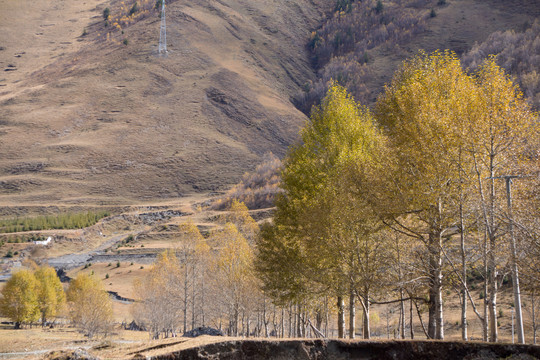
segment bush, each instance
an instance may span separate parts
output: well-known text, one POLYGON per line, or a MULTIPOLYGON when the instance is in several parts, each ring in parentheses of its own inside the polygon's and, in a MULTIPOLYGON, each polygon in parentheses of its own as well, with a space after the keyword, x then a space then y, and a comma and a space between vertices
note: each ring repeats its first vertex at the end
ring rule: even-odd
POLYGON ((378 15, 379 14, 383 11, 384 7, 384 6, 381 1, 382 0, 378 0, 376 5, 375 7, 375 11, 378 15))
POLYGON ((441 6, 446 5, 446 0, 438 0, 438 1, 437 5, 441 6))
POLYGON ((130 16, 134 14, 139 11, 139 7, 137 2, 135 2, 131 8, 129 12, 129 14, 130 16))
POLYGON ((351 1, 351 11, 344 13, 336 13, 329 19, 316 31, 312 33, 309 44, 312 54, 312 61, 318 72, 318 80, 313 83, 306 84, 304 93, 295 97, 294 102, 299 109, 308 115, 313 105, 318 105, 327 92, 330 83, 333 79, 349 91, 356 101, 364 104, 368 104, 373 101, 377 94, 368 89, 367 85, 376 81, 376 72, 367 63, 375 63, 369 56, 372 49, 382 46, 390 48, 402 45, 426 29, 429 16, 428 6, 433 3, 414 0, 388 1, 351 1))
POLYGON ((11 258, 13 257, 13 253, 11 249, 9 249, 6 254, 5 257, 7 258, 11 258))
POLYGON ((224 197, 218 199, 212 203, 211 208, 217 210, 229 209, 234 200, 242 202, 251 210, 272 207, 276 194, 282 191, 279 187, 280 182, 281 160, 271 153, 268 153, 263 156, 262 163, 256 167, 255 171, 251 173, 245 173, 242 178, 241 182, 233 187, 224 197))
POLYGON ((432 8, 430 12, 430 17, 433 18, 437 16, 437 15, 434 9, 432 8))
POLYGON ((120 266, 120 262, 118 261, 116 265, 117 268, 121 267, 120 266))
POLYGON ((105 279, 109 279, 109 275, 108 272, 105 276, 105 279))
POLYGON ((474 45, 470 51, 462 56, 462 63, 464 68, 468 68, 473 71, 488 57, 495 54, 497 64, 505 69, 507 73, 515 77, 528 101, 536 111, 540 109, 540 73, 538 70, 540 67, 540 43, 538 39, 540 36, 540 21, 536 20, 532 25, 523 32, 517 32, 510 30, 504 32, 500 31, 492 33, 484 43, 474 45))
POLYGON ((123 41, 123 44, 127 46, 129 43, 129 41, 126 37, 123 41))
POLYGON ((103 17, 105 20, 109 20, 108 19, 110 15, 110 10, 108 7, 104 9, 103 12, 103 17))

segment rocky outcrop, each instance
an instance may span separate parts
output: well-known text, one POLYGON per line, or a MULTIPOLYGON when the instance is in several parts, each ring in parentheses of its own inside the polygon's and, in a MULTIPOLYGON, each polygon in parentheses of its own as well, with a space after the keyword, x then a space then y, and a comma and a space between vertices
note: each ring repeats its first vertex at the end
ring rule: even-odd
POLYGON ((427 359, 448 360, 465 359, 469 360, 500 359, 540 359, 540 347, 531 345, 494 344, 470 342, 440 341, 350 341, 328 340, 304 340, 270 341, 245 340, 243 341, 228 341, 195 347, 163 355, 152 357, 152 359, 182 360, 191 359, 270 359, 278 360, 291 359, 319 360, 324 359, 342 359, 417 360, 427 359))
POLYGON ((224 334, 221 330, 208 327, 198 327, 183 334, 183 337, 196 337, 204 335, 215 336, 224 336, 224 334))

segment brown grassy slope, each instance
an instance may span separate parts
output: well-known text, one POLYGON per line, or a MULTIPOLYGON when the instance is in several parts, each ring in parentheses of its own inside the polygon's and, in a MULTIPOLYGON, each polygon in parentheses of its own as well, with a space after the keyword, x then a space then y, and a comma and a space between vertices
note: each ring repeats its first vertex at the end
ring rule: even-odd
POLYGON ((0 0, 0 47, 0 65, 3 70, 14 64, 16 71, 3 71, 0 82, 0 203, 4 205, 27 203, 121 203, 179 196, 197 190, 214 190, 235 182, 245 171, 254 167, 266 151, 282 155, 297 133, 305 117, 291 105, 289 98, 299 90, 299 86, 312 76, 304 46, 310 31, 321 20, 322 8, 316 1, 296 1, 274 0, 262 2, 240 0, 172 2, 167 8, 169 56, 156 57, 160 21, 157 12, 111 35, 112 41, 105 41, 102 12, 107 5, 113 13, 119 2, 79 2, 39 0, 35 2, 0 0), (80 38, 84 27, 89 34, 80 38), (130 43, 122 45, 124 37, 130 43))

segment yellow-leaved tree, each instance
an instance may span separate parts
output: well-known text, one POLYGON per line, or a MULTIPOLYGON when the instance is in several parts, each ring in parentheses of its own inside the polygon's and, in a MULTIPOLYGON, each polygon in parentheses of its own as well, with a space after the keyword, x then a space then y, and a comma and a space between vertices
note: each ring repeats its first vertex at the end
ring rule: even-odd
POLYGON ((359 106, 343 87, 333 84, 319 107, 313 109, 310 121, 302 131, 302 142, 292 148, 285 160, 282 175, 283 194, 278 196, 274 223, 263 227, 257 245, 257 270, 266 290, 272 297, 286 301, 302 302, 325 293, 337 298, 338 310, 338 337, 345 337, 345 323, 344 296, 349 296, 350 321, 349 328, 351 338, 355 333, 354 313, 356 299, 360 299, 364 315, 365 337, 369 337, 369 304, 379 281, 385 262, 382 252, 385 238, 379 235, 382 224, 377 213, 371 205, 377 198, 378 185, 382 180, 374 175, 381 171, 380 159, 385 157, 385 139, 367 108, 359 106))
POLYGON ((214 287, 219 293, 219 298, 221 301, 221 305, 225 307, 229 317, 228 322, 228 334, 234 336, 238 336, 240 329, 239 319, 240 315, 249 316, 250 305, 253 301, 252 297, 257 295, 259 291, 257 280, 254 275, 253 268, 253 262, 254 256, 253 251, 245 237, 239 231, 235 225, 231 223, 226 223, 223 229, 216 232, 212 237, 218 251, 214 259, 212 268, 213 274, 214 287))
POLYGON ((196 225, 193 222, 189 221, 178 226, 180 234, 175 249, 179 262, 183 279, 182 297, 183 315, 183 328, 184 334, 188 329, 188 319, 191 318, 191 328, 194 329, 198 319, 201 325, 204 325, 205 303, 204 299, 206 291, 205 277, 208 264, 208 258, 210 250, 209 246, 196 225), (190 308, 191 316, 188 316, 188 308, 190 308))
POLYGON ((91 338, 97 335, 107 335, 112 328, 113 320, 112 302, 108 294, 99 280, 93 276, 82 273, 79 273, 75 278, 71 280, 67 293, 67 297, 69 309, 69 316, 74 325, 80 329, 84 334, 91 338))
POLYGON ((34 272, 37 282, 37 299, 40 312, 42 325, 44 325, 52 318, 56 317, 63 309, 65 305, 66 299, 63 287, 54 269, 49 266, 41 266, 34 272))
POLYGON ((175 254, 171 249, 158 255, 156 261, 149 272, 145 277, 135 282, 134 287, 135 294, 139 301, 134 304, 134 316, 137 322, 147 328, 152 335, 154 339, 158 339, 162 333, 165 337, 174 336, 182 321, 183 306, 181 301, 184 288, 184 280, 182 274, 182 270, 175 254))
POLYGON ((16 329, 20 328, 23 324, 27 324, 38 320, 40 315, 37 295, 38 283, 32 271, 28 270, 21 270, 14 273, 10 279, 6 283, 2 291, 2 296, 0 299, 0 313, 4 316, 14 321, 16 329))

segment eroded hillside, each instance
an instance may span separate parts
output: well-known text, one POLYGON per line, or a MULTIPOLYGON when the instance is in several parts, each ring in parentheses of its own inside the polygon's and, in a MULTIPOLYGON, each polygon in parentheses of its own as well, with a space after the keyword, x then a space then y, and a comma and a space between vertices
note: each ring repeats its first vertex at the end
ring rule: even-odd
POLYGON ((87 1, 83 3, 58 0, 18 1, 0 0, 0 65, 3 71, 0 81, 0 199, 4 205, 31 203, 120 203, 178 196, 197 190, 214 190, 233 183, 247 170, 255 167, 262 155, 269 151, 281 155, 295 138, 305 118, 290 102, 290 98, 300 91, 300 86, 313 77, 305 47, 310 31, 321 21, 325 8, 322 0, 285 1, 203 0, 169 2, 167 8, 167 41, 169 52, 167 57, 157 56, 160 21, 157 9, 120 30, 103 24, 103 10, 108 6, 112 14, 132 5, 130 1, 116 2, 87 1))

